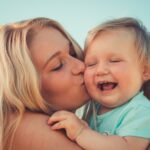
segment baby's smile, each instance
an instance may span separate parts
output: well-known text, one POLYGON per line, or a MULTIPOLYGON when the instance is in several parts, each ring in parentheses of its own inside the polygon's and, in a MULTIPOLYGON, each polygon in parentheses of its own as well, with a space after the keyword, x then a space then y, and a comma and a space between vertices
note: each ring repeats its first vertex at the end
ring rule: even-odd
POLYGON ((98 82, 97 86, 101 91, 105 91, 114 89, 118 84, 119 83, 106 81, 100 81, 102 82, 98 82))

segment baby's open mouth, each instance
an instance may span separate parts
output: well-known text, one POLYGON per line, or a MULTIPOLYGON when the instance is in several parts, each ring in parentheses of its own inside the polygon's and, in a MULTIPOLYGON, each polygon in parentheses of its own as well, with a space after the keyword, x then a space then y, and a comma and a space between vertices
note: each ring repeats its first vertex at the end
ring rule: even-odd
POLYGON ((102 91, 111 90, 115 88, 118 84, 114 82, 99 82, 97 85, 98 88, 102 91))

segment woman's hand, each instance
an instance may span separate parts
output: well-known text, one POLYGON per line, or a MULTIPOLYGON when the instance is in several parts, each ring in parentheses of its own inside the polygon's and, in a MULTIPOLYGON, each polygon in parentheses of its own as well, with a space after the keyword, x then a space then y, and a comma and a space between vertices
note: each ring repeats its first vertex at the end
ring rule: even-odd
POLYGON ((88 127, 88 124, 84 121, 80 119, 73 113, 66 111, 58 111, 55 113, 49 118, 48 123, 50 126, 51 124, 51 128, 55 130, 61 129, 65 129, 66 131, 66 133, 69 139, 73 140, 77 140, 76 139, 81 133, 84 129, 88 127))

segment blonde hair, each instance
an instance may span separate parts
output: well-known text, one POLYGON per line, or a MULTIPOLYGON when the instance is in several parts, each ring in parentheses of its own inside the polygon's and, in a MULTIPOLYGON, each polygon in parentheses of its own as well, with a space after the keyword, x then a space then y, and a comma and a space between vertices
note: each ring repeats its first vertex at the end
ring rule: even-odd
POLYGON ((58 30, 69 40, 78 58, 82 60, 82 52, 79 46, 73 39, 64 29, 59 23, 53 20, 46 18, 36 18, 16 23, 10 24, 3 26, 0 30, 0 80, 0 138, 0 150, 11 149, 11 146, 15 132, 18 126, 25 111, 30 111, 43 113, 50 114, 56 109, 46 102, 42 97, 40 91, 39 79, 38 74, 32 61, 32 60, 29 48, 32 40, 38 31, 43 28, 48 27, 56 28, 58 30))
MULTIPOLYGON (((141 21, 134 18, 130 18, 126 17, 125 18, 121 18, 108 21, 101 24, 94 28, 88 33, 85 43, 85 55, 89 46, 98 35, 102 32, 113 30, 122 29, 124 29, 134 34, 135 40, 135 44, 139 58, 139 62, 142 63, 147 64, 148 72, 149 72, 148 76, 150 77, 150 35, 147 30, 145 26, 143 25, 141 21)), ((95 104, 88 104, 91 106, 87 106, 85 110, 83 118, 88 121, 91 114, 95 113, 95 107, 93 110, 93 105, 95 104)), ((142 88, 142 89, 144 92, 145 96, 147 96, 150 100, 150 80, 149 80, 145 82, 142 88)), ((95 126, 96 128, 96 123, 95 126)))

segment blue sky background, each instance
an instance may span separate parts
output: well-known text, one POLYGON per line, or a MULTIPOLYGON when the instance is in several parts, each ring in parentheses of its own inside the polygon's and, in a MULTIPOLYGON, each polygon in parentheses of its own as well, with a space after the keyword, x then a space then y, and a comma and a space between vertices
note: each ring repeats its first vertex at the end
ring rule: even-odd
POLYGON ((130 17, 135 17, 141 20, 150 31, 150 1, 148 0, 0 0, 0 24, 3 24, 22 20, 35 17, 48 17, 54 19, 55 19, 61 23, 66 29, 77 41, 83 48, 85 38, 89 30, 96 25, 106 20, 121 17, 127 16, 130 17))

